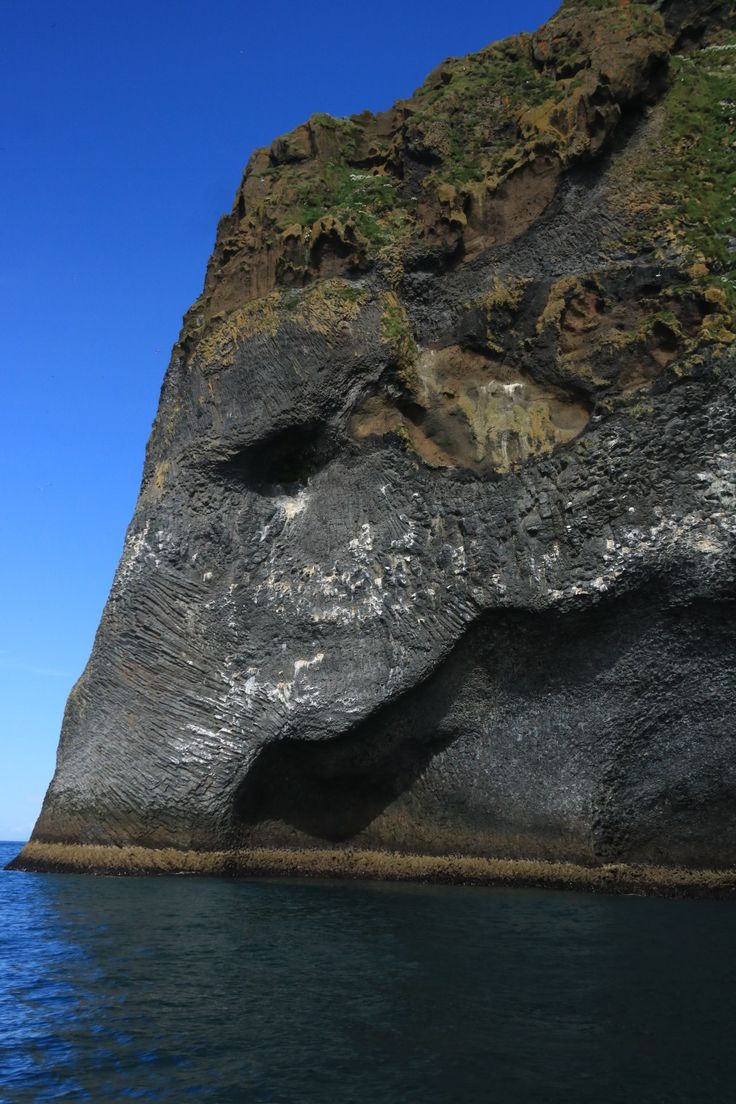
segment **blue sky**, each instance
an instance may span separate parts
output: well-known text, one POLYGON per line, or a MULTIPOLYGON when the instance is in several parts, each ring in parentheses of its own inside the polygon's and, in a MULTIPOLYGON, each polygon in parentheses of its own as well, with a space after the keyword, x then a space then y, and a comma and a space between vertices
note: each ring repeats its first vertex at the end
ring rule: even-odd
POLYGON ((455 5, 424 0, 250 4, 241 0, 4 0, 0 5, 0 310, 2 402, 0 575, 3 591, 0 625, 0 839, 26 839, 52 774, 65 698, 87 659, 136 498, 145 448, 169 354, 184 312, 199 293, 218 217, 229 208, 248 154, 319 110, 339 115, 384 107, 410 93, 443 57, 466 53, 508 33, 533 29, 551 15, 556 4, 527 0, 513 4, 471 0, 455 5))

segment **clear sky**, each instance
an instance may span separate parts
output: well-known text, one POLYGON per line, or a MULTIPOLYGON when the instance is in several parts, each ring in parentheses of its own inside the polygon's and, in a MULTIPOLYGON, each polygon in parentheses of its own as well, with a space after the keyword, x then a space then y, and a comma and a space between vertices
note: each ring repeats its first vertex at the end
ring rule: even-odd
POLYGON ((432 0, 283 0, 269 4, 211 0, 0 0, 0 374, 2 381, 0 556, 0 839, 27 839, 52 773, 65 697, 85 665, 137 496, 144 451, 168 357, 184 312, 199 293, 218 217, 229 208, 248 154, 319 110, 338 115, 387 108, 394 99, 408 95, 443 57, 467 53, 512 32, 535 29, 558 5, 543 0, 436 2, 432 0))

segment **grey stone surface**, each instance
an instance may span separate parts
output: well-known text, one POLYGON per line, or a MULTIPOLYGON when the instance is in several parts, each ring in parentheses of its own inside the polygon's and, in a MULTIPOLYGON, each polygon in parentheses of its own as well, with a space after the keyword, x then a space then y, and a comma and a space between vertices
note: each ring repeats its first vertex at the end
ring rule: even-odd
MULTIPOLYGON (((736 360, 722 346, 706 349, 696 371, 664 371, 646 390, 646 402, 606 408, 595 394, 582 395, 590 420, 575 440, 500 471, 428 465, 394 432, 356 439, 351 420, 365 397, 393 385, 396 364, 381 331, 383 276, 368 271, 354 283, 366 293, 356 316, 322 333, 281 316, 274 330, 238 337, 228 358, 175 348, 148 451, 141 494, 88 666, 68 700, 56 771, 34 837, 41 840, 215 849, 246 845, 346 846, 611 861, 730 865, 736 856, 734 709, 736 690, 734 596, 736 360)), ((569 172, 547 212, 520 238, 488 249, 466 264, 407 269, 399 291, 419 350, 478 349, 484 342, 467 304, 512 275, 530 281, 513 327, 516 369, 527 379, 557 388, 554 363, 534 327, 555 280, 592 274, 624 299, 637 301, 637 283, 666 282, 659 261, 610 249, 621 224, 606 201, 611 159, 569 172)), ((648 123, 639 120, 620 141, 633 142, 648 123)))

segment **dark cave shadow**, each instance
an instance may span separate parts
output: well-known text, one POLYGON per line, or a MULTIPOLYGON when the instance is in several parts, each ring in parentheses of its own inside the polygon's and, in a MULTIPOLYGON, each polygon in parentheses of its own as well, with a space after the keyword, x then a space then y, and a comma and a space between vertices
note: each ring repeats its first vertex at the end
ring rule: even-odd
MULTIPOLYGON (((276 823, 324 841, 339 843, 359 835, 398 798, 410 791, 435 757, 473 729, 499 693, 522 703, 563 689, 582 699, 596 691, 597 681, 607 668, 638 653, 638 641, 657 627, 684 652, 694 650, 705 657, 723 651, 722 632, 731 631, 733 604, 696 599, 672 607, 666 589, 648 581, 638 591, 602 600, 591 608, 567 612, 506 610, 486 612, 473 623, 426 678, 340 736, 319 740, 280 739, 263 748, 235 793, 231 816, 232 841, 246 840, 262 822, 276 823)), ((636 732, 616 738, 628 757, 636 755, 636 732)), ((613 793, 627 781, 618 764, 619 782, 606 776, 604 790, 613 793)), ((641 692, 632 687, 632 702, 641 692)))
POLYGON ((231 484, 241 486, 260 495, 295 494, 332 460, 337 446, 326 425, 316 421, 277 430, 264 439, 243 447, 228 458, 219 462, 217 468, 221 477, 231 484))
POLYGON ((406 699, 402 698, 370 716, 345 735, 320 741, 278 740, 263 748, 235 795, 232 818, 239 829, 254 827, 264 821, 278 821, 323 840, 339 843, 360 833, 397 798, 412 787, 435 755, 448 747, 458 733, 443 730, 436 716, 433 732, 424 717, 408 716, 406 699))
POLYGON ((314 837, 335 843, 348 840, 367 828, 392 802, 411 789, 433 759, 462 735, 473 721, 458 714, 456 706, 461 693, 473 683, 487 684, 488 671, 500 666, 506 669, 506 677, 522 683, 525 676, 532 684, 545 674, 535 670, 535 662, 527 664, 524 676, 516 667, 511 639, 530 633, 538 638, 537 657, 546 655, 546 627, 559 621, 558 614, 508 610, 486 612, 473 621, 425 679, 368 716, 344 734, 323 740, 284 738, 264 746, 235 793, 232 809, 232 828, 235 839, 264 822, 278 822, 314 837))

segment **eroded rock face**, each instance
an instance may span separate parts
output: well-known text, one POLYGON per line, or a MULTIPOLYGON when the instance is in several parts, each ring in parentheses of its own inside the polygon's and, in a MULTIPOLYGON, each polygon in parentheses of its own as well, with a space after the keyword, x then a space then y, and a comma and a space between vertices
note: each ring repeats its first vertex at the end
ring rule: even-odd
POLYGON ((418 851, 720 866, 736 858, 734 710, 736 687, 733 611, 735 429, 733 215, 736 44, 728 5, 626 5, 577 2, 539 31, 442 64, 413 97, 381 116, 318 117, 251 157, 232 212, 221 223, 203 294, 189 314, 166 377, 136 511, 88 667, 69 697, 55 776, 33 837, 38 840, 195 848, 360 846, 418 851))

